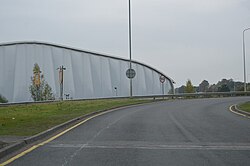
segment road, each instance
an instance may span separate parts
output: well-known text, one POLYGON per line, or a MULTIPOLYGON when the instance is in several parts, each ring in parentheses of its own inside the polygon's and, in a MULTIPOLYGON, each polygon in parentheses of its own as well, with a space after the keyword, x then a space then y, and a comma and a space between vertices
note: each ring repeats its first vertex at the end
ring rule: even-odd
POLYGON ((245 101, 249 101, 250 97, 239 97, 237 98, 199 99, 189 100, 176 100, 149 104, 142 106, 137 106, 109 113, 95 118, 74 129, 62 136, 36 149, 11 163, 11 166, 23 165, 50 166, 65 165, 76 166, 80 165, 93 166, 136 166, 160 166, 164 165, 177 166, 237 166, 250 166, 250 119, 240 116, 228 111, 229 106, 233 104, 245 101))

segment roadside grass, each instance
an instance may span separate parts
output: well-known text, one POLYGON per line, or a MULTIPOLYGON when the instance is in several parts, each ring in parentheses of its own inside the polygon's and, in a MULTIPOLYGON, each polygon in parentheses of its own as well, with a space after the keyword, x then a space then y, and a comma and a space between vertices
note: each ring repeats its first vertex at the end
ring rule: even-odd
POLYGON ((250 101, 242 104, 241 104, 237 107, 240 107, 238 108, 242 110, 250 113, 250 101))
POLYGON ((135 104, 151 102, 153 100, 128 99, 104 99, 102 100, 95 100, 73 101, 65 101, 49 103, 41 103, 22 105, 4 106, 0 107, 0 135, 23 136, 31 136, 46 130, 52 127, 72 119, 92 112, 109 109, 121 106, 125 106, 135 104))

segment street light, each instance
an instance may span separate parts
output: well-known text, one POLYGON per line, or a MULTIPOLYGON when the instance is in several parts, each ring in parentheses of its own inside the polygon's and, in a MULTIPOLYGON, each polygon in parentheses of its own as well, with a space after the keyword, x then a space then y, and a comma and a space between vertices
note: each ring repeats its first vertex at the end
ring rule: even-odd
MULTIPOLYGON (((132 54, 131 47, 132 43, 131 45, 131 39, 132 41, 131 36, 131 6, 130 8, 131 5, 130 0, 129 1, 129 57, 130 63, 129 68, 131 72, 132 66, 131 59, 132 61, 131 54, 132 54)), ((130 78, 130 96, 131 98, 133 94, 132 93, 132 78, 130 78)))
POLYGON ((245 31, 250 30, 250 28, 246 28, 248 29, 244 29, 243 32, 243 55, 244 69, 244 92, 248 91, 247 90, 246 83, 246 64, 245 49, 245 35, 244 37, 245 31))

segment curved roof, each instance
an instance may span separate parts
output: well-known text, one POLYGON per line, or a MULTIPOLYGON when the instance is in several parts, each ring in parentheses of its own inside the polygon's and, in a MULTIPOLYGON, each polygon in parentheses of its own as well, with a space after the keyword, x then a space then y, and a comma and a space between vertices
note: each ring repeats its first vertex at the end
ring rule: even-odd
MULTIPOLYGON (((84 50, 76 48, 60 45, 51 43, 36 41, 21 41, 17 42, 3 43, 2 44, 1 42, 0 47, 3 46, 15 45, 24 44, 31 44, 44 45, 56 47, 71 50, 81 52, 92 54, 98 56, 100 56, 114 59, 121 60, 129 62, 130 60, 122 58, 112 56, 105 54, 89 51, 84 50)), ((150 66, 140 62, 132 60, 131 62, 137 64, 139 64, 143 66, 147 67, 156 72, 157 72, 162 75, 166 78, 173 83, 175 83, 174 80, 167 76, 163 73, 156 69, 150 66)))

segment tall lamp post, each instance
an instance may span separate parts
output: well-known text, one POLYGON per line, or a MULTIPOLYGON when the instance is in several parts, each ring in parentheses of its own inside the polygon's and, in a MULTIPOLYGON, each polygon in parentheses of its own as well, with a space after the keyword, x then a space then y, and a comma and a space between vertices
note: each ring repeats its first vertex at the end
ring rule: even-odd
MULTIPOLYGON (((129 68, 131 72, 132 67, 131 58, 132 60, 131 55, 132 54, 131 47, 132 44, 131 43, 132 38, 131 40, 131 5, 130 0, 129 1, 129 61, 130 59, 129 68)), ((130 78, 130 96, 131 98, 133 94, 132 93, 132 78, 130 78)))
POLYGON ((132 52, 131 49, 132 51, 131 44, 132 46, 131 41, 132 40, 131 37, 132 39, 131 35, 132 37, 131 32, 131 7, 130 7, 131 5, 130 0, 129 1, 129 8, 128 6, 129 12, 129 68, 126 72, 126 76, 130 79, 130 97, 134 96, 133 95, 132 84, 132 79, 135 77, 136 73, 134 69, 132 69, 132 62, 131 58, 132 60, 131 56, 132 52))
POLYGON ((250 28, 246 28, 248 29, 244 29, 243 32, 243 55, 244 69, 244 92, 248 91, 247 90, 246 81, 246 63, 245 48, 245 31, 250 30, 250 28))

